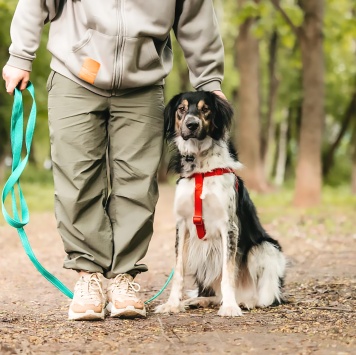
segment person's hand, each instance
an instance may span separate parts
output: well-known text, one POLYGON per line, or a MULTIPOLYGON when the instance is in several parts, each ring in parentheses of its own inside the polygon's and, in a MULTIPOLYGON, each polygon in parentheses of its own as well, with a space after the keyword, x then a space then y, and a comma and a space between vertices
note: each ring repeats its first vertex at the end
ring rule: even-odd
POLYGON ((6 85, 6 91, 11 95, 13 95, 14 90, 17 86, 20 91, 25 90, 29 81, 30 76, 30 72, 20 69, 7 65, 5 65, 2 72, 2 76, 5 81, 6 85))
POLYGON ((217 90, 213 91, 214 94, 223 99, 227 101, 227 99, 223 92, 219 90, 217 90))

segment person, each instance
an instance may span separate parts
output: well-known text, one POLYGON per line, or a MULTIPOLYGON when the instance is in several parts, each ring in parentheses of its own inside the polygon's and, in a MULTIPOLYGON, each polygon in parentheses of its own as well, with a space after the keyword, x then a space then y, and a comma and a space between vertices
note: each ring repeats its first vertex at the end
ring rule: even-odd
POLYGON ((79 272, 79 279, 74 288, 74 296, 69 308, 69 320, 104 319, 107 310, 112 317, 146 317, 146 308, 138 294, 140 287, 134 280, 137 274, 148 270, 146 265, 138 262, 145 256, 153 231, 153 218, 158 197, 157 172, 163 148, 164 79, 172 69, 173 58, 170 35, 172 29, 182 49, 189 69, 191 85, 197 90, 211 91, 225 98, 220 88, 223 77, 224 50, 215 15, 212 0, 170 0, 160 1, 120 0, 114 1, 88 0, 19 0, 11 25, 10 58, 2 70, 7 92, 11 95, 16 87, 23 91, 27 86, 43 26, 50 22, 48 49, 52 55, 51 70, 47 83, 49 128, 55 193, 55 216, 66 254, 64 267, 79 272), (103 289, 103 279, 107 279, 107 293, 103 289))

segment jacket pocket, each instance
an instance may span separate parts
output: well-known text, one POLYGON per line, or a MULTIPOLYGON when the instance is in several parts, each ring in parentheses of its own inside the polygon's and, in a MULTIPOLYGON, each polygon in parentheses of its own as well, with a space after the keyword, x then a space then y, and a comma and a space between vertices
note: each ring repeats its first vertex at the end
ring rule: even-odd
POLYGON ((117 41, 117 36, 111 36, 89 29, 86 32, 84 37, 80 41, 73 45, 65 64, 72 74, 89 83, 101 89, 108 90, 112 89, 113 84, 114 58, 115 48, 117 41))
POLYGON ((122 62, 121 83, 120 88, 125 89, 125 88, 140 87, 155 84, 164 78, 167 74, 161 62, 161 60, 157 52, 154 44, 152 38, 148 37, 131 38, 125 37, 123 41, 122 58, 122 62))

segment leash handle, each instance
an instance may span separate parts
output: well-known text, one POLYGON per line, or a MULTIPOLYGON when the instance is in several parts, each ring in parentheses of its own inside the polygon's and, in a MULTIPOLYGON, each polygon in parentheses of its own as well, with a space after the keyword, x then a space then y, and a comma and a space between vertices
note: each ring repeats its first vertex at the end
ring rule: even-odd
POLYGON ((14 94, 14 100, 11 119, 11 146, 13 158, 12 163, 12 172, 4 186, 2 193, 2 211, 5 221, 11 226, 16 228, 26 253, 38 271, 50 282, 69 298, 73 298, 73 293, 58 279, 44 268, 37 259, 30 245, 26 234, 23 228, 29 221, 29 212, 27 204, 20 185, 20 177, 29 159, 31 147, 36 121, 36 106, 34 88, 32 82, 26 87, 32 98, 32 105, 29 116, 26 129, 25 138, 26 156, 21 160, 21 155, 23 147, 24 135, 23 99, 22 92, 16 88, 14 94), (10 192, 12 200, 12 217, 7 211, 5 207, 5 201, 10 192), (19 208, 21 213, 17 212, 19 208))
POLYGON ((16 88, 14 92, 14 100, 11 119, 10 135, 11 141, 11 148, 13 157, 12 162, 12 172, 3 189, 2 194, 2 212, 7 223, 16 228, 23 228, 29 221, 29 212, 27 204, 22 191, 19 179, 29 159, 30 152, 36 120, 36 106, 34 94, 34 88, 31 82, 27 88, 32 98, 32 105, 27 125, 25 138, 26 154, 23 160, 21 160, 21 155, 23 144, 23 129, 24 125, 23 108, 23 100, 21 91, 16 88), (13 217, 8 213, 4 205, 6 198, 11 191, 13 217), (18 211, 18 202, 21 213, 21 219, 18 212, 18 211), (16 197, 15 185, 17 189, 18 200, 16 197))

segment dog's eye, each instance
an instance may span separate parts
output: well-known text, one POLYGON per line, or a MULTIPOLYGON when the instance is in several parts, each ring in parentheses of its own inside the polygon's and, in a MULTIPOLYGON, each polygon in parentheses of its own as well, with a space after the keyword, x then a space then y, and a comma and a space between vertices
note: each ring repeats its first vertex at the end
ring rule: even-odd
POLYGON ((203 107, 201 110, 202 113, 205 114, 209 112, 209 108, 207 107, 203 107))
POLYGON ((184 112, 185 114, 186 110, 184 106, 182 106, 178 107, 178 109, 179 113, 183 114, 184 112))

